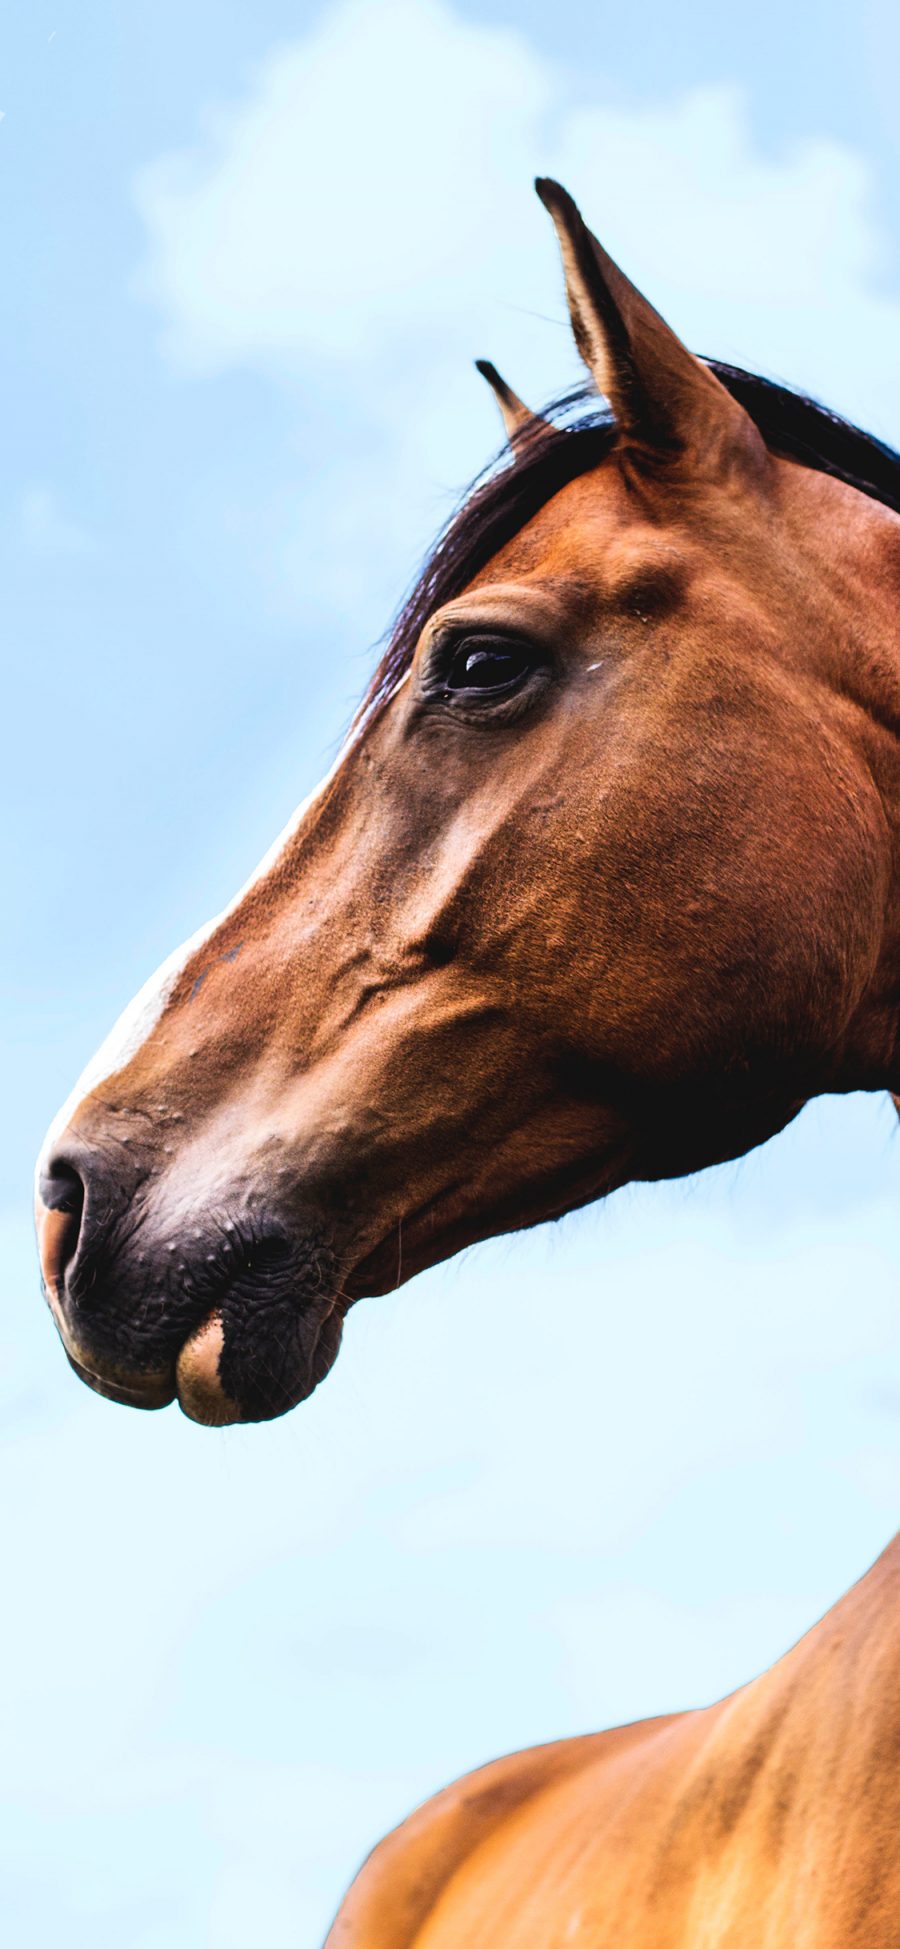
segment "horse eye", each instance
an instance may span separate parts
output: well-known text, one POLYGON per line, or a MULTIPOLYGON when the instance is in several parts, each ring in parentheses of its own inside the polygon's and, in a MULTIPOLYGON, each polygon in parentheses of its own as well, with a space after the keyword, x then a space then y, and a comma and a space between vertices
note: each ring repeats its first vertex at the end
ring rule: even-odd
POLYGON ((485 694, 510 689, 529 675, 533 667, 533 658, 526 645, 517 643, 510 638, 480 636, 467 638, 457 643, 452 652, 443 682, 446 692, 485 694))

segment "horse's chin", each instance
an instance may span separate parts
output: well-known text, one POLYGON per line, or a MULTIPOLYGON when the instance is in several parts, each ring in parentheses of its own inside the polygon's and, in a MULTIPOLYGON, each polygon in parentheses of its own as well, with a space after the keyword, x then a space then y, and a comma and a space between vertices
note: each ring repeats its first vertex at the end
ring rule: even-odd
POLYGON ((340 1343, 344 1317, 335 1302, 322 1301, 306 1313, 302 1331, 297 1331, 297 1313, 290 1322, 284 1310, 269 1320, 263 1307, 254 1320, 232 1318, 227 1303, 213 1311, 184 1343, 176 1361, 174 1387, 181 1410, 200 1425, 216 1427, 274 1419, 306 1400, 333 1365, 340 1343))
POLYGON ((139 1373, 126 1372, 94 1359, 74 1344, 69 1333, 60 1328, 65 1354, 75 1374, 94 1392, 119 1405, 154 1411, 177 1401, 186 1416, 202 1426, 217 1427, 276 1418, 307 1398, 332 1365, 340 1338, 340 1322, 329 1316, 317 1341, 316 1356, 310 1367, 301 1361, 290 1375, 282 1373, 270 1391, 260 1389, 257 1373, 248 1374, 246 1389, 241 1386, 241 1348, 230 1344, 226 1370, 234 1392, 227 1387, 221 1372, 226 1330, 221 1312, 213 1312, 183 1345, 173 1369, 139 1373))
POLYGON ((226 1391, 220 1376, 220 1363, 224 1345, 224 1328, 221 1314, 215 1311, 195 1332, 181 1349, 176 1365, 176 1386, 178 1402, 185 1415, 199 1424, 207 1426, 225 1426, 245 1419, 238 1404, 226 1391))

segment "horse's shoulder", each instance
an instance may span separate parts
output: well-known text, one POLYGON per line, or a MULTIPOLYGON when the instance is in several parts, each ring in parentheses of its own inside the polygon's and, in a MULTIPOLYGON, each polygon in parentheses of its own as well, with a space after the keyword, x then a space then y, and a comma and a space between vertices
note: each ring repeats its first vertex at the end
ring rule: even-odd
POLYGON ((423 1804, 376 1846, 361 1868, 343 1903, 324 1949, 413 1949, 419 1931, 453 1875, 483 1841, 527 1803, 605 1758, 611 1760, 672 1720, 657 1719, 536 1747, 498 1759, 459 1779, 423 1804))

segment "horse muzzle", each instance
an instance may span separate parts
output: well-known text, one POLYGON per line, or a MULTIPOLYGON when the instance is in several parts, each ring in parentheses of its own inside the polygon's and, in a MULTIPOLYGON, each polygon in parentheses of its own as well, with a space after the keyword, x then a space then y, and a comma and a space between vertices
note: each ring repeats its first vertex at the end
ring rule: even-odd
POLYGON ((44 1290, 71 1366, 84 1382, 106 1398, 133 1407, 156 1409, 177 1399, 187 1416, 208 1426, 279 1416, 308 1396, 329 1369, 337 1353, 343 1324, 338 1263, 321 1226, 310 1220, 298 1227, 261 1214, 252 1195, 232 1210, 180 1213, 178 1224, 154 1219, 154 1200, 140 1182, 130 1188, 83 1147, 69 1146, 38 1177, 36 1220, 44 1290))

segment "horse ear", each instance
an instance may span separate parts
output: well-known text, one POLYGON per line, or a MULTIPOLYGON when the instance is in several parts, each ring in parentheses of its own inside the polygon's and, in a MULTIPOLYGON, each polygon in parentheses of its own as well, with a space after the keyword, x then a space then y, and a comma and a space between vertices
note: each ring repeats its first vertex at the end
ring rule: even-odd
POLYGON ((627 441, 661 455, 687 454, 706 471, 718 471, 739 453, 758 470, 765 464, 766 448, 752 420, 702 361, 693 355, 613 261, 586 226, 572 197, 552 179, 538 178, 535 187, 555 226, 561 249, 571 321, 578 348, 627 441))
POLYGON ((508 440, 513 446, 551 430, 545 420, 533 413, 522 400, 503 379, 492 362, 478 358, 475 362, 477 370, 490 386, 498 405, 508 440))

